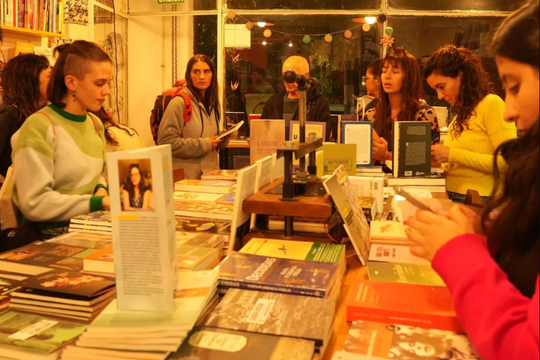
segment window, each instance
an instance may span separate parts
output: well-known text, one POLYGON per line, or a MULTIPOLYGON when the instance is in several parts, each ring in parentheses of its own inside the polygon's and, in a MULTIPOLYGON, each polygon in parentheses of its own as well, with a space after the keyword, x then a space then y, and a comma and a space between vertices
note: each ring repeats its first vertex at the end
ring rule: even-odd
POLYGON ((446 0, 388 0, 390 9, 415 10, 429 10, 433 11, 440 10, 464 10, 487 11, 512 11, 518 8, 520 1, 512 0, 456 0, 452 1, 446 0))
POLYGON ((234 107, 244 102, 239 97, 245 97, 246 113, 261 113, 264 102, 274 93, 282 90, 282 62, 291 55, 299 55, 308 59, 310 66, 310 75, 319 81, 318 89, 329 99, 331 110, 335 113, 351 112, 355 106, 353 95, 362 95, 365 91, 361 84, 361 79, 369 62, 380 57, 379 34, 379 25, 375 23, 367 33, 361 29, 363 24, 353 21, 354 16, 329 16, 325 15, 301 16, 267 16, 250 20, 267 22, 267 27, 261 28, 256 25, 251 32, 251 48, 227 48, 225 90, 227 98, 228 109, 232 111, 245 111, 234 107), (344 31, 349 29, 353 36, 349 39, 345 38, 344 31), (272 35, 268 37, 263 36, 266 29, 272 31, 272 35), (326 34, 333 34, 330 42, 325 40, 326 34), (233 88, 237 82, 238 88, 236 92, 233 88), (309 42, 305 36, 310 35, 309 42))
POLYGON ((227 3, 229 8, 238 9, 316 9, 320 10, 325 9, 344 10, 367 9, 381 9, 381 0, 365 0, 361 1, 357 0, 228 0, 227 3))

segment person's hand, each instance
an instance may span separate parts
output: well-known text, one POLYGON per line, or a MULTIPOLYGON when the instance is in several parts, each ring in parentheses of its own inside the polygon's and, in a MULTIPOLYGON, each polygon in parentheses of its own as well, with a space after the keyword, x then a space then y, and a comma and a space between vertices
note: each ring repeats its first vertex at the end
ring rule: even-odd
POLYGON ((104 210, 110 210, 110 198, 109 196, 105 196, 102 200, 102 206, 104 210))
POLYGON ((221 139, 216 139, 218 138, 217 134, 216 136, 210 137, 210 140, 212 145, 212 149, 216 149, 220 144, 221 143, 221 139))
POLYGON ((217 149, 222 149, 227 147, 230 141, 230 136, 223 137, 225 138, 220 139, 220 143, 218 144, 217 149))
POLYGON ((444 163, 448 163, 449 157, 450 148, 448 146, 440 145, 432 145, 431 150, 431 156, 432 162, 434 162, 440 164, 444 163))
POLYGON ((102 187, 100 187, 94 194, 94 196, 108 196, 108 193, 106 189, 102 187))
POLYGON ((373 141, 372 146, 373 153, 372 155, 374 160, 377 160, 384 163, 384 161, 388 160, 390 157, 390 153, 388 150, 388 143, 384 138, 380 138, 381 142, 373 141))
POLYGON ((415 255, 426 259, 432 261, 438 250, 451 240, 458 236, 469 233, 475 233, 474 225, 460 206, 454 206, 445 216, 426 211, 417 211, 416 216, 408 217, 407 222, 409 227, 406 231, 407 238, 416 244, 411 247, 411 253, 415 255))

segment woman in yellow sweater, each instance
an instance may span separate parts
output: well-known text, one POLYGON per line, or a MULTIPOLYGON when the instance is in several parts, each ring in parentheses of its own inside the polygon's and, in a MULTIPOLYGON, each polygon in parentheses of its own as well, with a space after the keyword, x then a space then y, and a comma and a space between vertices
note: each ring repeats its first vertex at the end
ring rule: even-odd
POLYGON ((494 184, 493 171, 494 151, 500 144, 517 136, 515 124, 503 121, 504 101, 493 93, 492 86, 478 56, 472 54, 468 49, 448 45, 433 53, 424 67, 424 76, 431 87, 436 90, 439 99, 443 99, 451 105, 457 114, 449 125, 449 135, 445 139, 444 144, 432 146, 432 161, 442 165, 447 174, 446 186, 448 194, 451 200, 463 203, 468 189, 476 190, 485 199, 490 195, 494 184))

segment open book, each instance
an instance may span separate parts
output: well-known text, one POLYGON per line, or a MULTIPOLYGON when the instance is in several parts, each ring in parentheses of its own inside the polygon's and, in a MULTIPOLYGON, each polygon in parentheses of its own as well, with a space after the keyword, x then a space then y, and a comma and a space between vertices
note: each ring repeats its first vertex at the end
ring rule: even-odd
POLYGON ((230 129, 218 135, 217 140, 221 139, 233 133, 238 131, 244 123, 244 121, 243 120, 230 129))

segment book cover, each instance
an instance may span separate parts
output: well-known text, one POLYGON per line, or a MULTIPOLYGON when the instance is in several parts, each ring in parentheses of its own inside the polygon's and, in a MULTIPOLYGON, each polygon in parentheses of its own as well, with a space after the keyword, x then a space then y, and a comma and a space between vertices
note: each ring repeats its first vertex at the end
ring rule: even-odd
POLYGON ((178 262, 178 268, 185 270, 206 270, 210 264, 219 258, 220 250, 213 248, 206 248, 182 245, 177 246, 178 262))
POLYGON ((206 193, 194 192, 176 191, 172 194, 175 201, 187 201, 208 202, 215 202, 223 197, 223 194, 206 193))
POLYGON ((406 325, 445 330, 463 332, 454 310, 451 295, 447 288, 395 283, 367 280, 358 280, 352 286, 347 303, 347 321, 361 320, 394 323, 400 323, 406 325))
POLYGON ((237 179, 238 174, 238 170, 217 169, 209 171, 201 176, 201 179, 208 180, 213 180, 232 181, 236 181, 237 179))
POLYGON ((279 120, 252 120, 250 123, 250 164, 255 164, 257 160, 264 158, 270 155, 275 154, 277 149, 284 146, 285 138, 285 121, 281 119, 279 120))
POLYGON ((67 233, 49 240, 47 242, 51 243, 68 245, 77 247, 81 247, 87 249, 100 249, 106 246, 112 242, 112 235, 111 233, 104 235, 92 233, 84 232, 78 232, 76 231, 67 233))
POLYGON ((176 284, 177 270, 174 205, 173 192, 174 192, 173 163, 170 145, 162 145, 133 150, 108 152, 107 159, 113 235, 115 272, 118 306, 123 309, 169 312, 174 312, 174 289, 176 284))
POLYGON ((339 273, 339 264, 331 263, 283 259, 233 252, 220 264, 219 287, 224 289, 235 288, 269 291, 290 294, 303 295, 324 298, 328 297, 339 273))
POLYGON ((52 352, 58 350, 72 341, 82 333, 86 329, 86 325, 48 317, 35 314, 24 313, 11 310, 0 314, 0 344, 13 345, 20 347, 48 352, 52 352))
POLYGON ((70 221, 70 223, 79 224, 89 224, 105 226, 111 227, 112 225, 111 215, 109 211, 100 210, 102 211, 97 211, 79 215, 74 217, 70 221))
POLYGON ((341 166, 336 170, 334 175, 329 178, 323 183, 326 190, 330 194, 341 217, 343 219, 344 227, 354 247, 356 253, 362 265, 366 264, 369 253, 369 235, 370 229, 365 215, 359 203, 358 196, 353 189, 344 167, 341 166))
POLYGON ((215 180, 211 180, 185 179, 175 183, 174 188, 175 191, 198 192, 205 193, 228 194, 233 193, 234 189, 235 182, 231 181, 215 180))
POLYGON ((229 221, 208 220, 200 219, 196 219, 189 217, 175 216, 175 223, 176 231, 179 232, 204 233, 208 233, 224 235, 229 235, 231 231, 230 225, 229 221))
POLYGON ((8 277, 4 276, 5 275, 0 272, 0 297, 9 295, 12 292, 20 289, 23 280, 20 280, 14 279, 8 276, 8 277))
POLYGON ((55 293, 59 296, 62 294, 67 294, 88 297, 94 297, 112 290, 115 284, 115 280, 111 278, 80 273, 76 271, 53 270, 43 274, 30 277, 23 281, 21 285, 27 288, 55 293))
POLYGON ((114 261, 113 244, 111 243, 99 250, 83 258, 83 270, 86 272, 95 272, 113 274, 115 273, 114 265, 114 261))
MULTIPOLYGON (((310 121, 306 121, 306 127, 305 131, 307 140, 310 133, 315 133, 317 139, 323 139, 323 142, 326 138, 326 122, 310 121)), ((291 141, 298 142, 300 141, 300 122, 296 120, 291 120, 289 130, 289 138, 291 141)))
POLYGON ((397 245, 387 244, 373 243, 370 248, 369 261, 377 261, 394 263, 409 264, 426 264, 428 265, 432 263, 425 259, 416 256, 412 254, 410 250, 410 246, 404 245, 397 245))
POLYGON ((384 359, 409 360, 425 359, 429 360, 452 359, 465 359, 469 360, 480 359, 466 335, 448 331, 400 325, 389 325, 384 323, 361 321, 354 321, 349 332, 345 346, 343 351, 353 354, 373 356, 384 359))
POLYGON ((392 176, 397 177, 424 176, 431 174, 431 122, 427 121, 400 121, 394 123, 394 142, 392 166, 392 176))
POLYGON ((57 292, 38 290, 27 288, 22 288, 11 293, 12 298, 17 298, 31 299, 50 303, 51 302, 63 304, 67 304, 81 306, 93 306, 112 297, 116 294, 114 289, 110 291, 94 297, 80 296, 76 295, 64 294, 60 296, 57 292))
POLYGON ((273 293, 231 289, 216 308, 210 315, 205 325, 218 328, 298 338, 314 341, 316 346, 325 346, 324 341, 333 323, 335 305, 332 300, 273 293))
POLYGON ((304 241, 298 241, 256 238, 252 238, 240 251, 240 253, 295 260, 299 260, 323 262, 336 263, 346 267, 345 260, 345 254, 346 252, 345 245, 329 243, 316 243, 304 241))
POLYGON ((169 360, 203 360, 210 359, 233 360, 311 360, 314 353, 314 342, 305 340, 247 332, 236 331, 206 327, 196 327, 177 352, 171 354, 169 360))
POLYGON ((342 143, 347 144, 356 144, 356 166, 360 168, 365 167, 370 168, 373 162, 372 155, 373 129, 373 123, 369 121, 362 121, 360 122, 357 121, 353 122, 342 122, 342 143))
POLYGON ((233 211, 234 203, 213 203, 207 202, 185 201, 175 201, 174 204, 175 209, 174 210, 175 215, 180 216, 191 216, 201 218, 221 220, 232 220, 233 216, 233 211))
POLYGON ((373 220, 370 225, 370 239, 372 243, 400 244, 403 245, 411 245, 413 244, 407 237, 405 230, 408 227, 400 222, 396 221, 373 220))
POLYGON ((324 175, 332 175, 340 166, 344 166, 345 169, 350 176, 356 176, 356 144, 346 144, 324 143, 322 147, 324 158, 324 175))
POLYGON ((368 262, 368 274, 370 280, 383 281, 430 286, 441 287, 446 287, 446 285, 442 278, 434 271, 430 264, 406 264, 382 262, 368 262))
POLYGON ((176 231, 176 242, 177 246, 182 245, 194 247, 207 248, 218 249, 222 249, 226 242, 228 242, 228 236, 210 233, 202 233, 190 232, 176 231))

